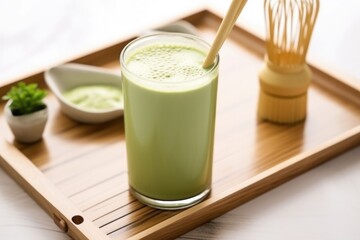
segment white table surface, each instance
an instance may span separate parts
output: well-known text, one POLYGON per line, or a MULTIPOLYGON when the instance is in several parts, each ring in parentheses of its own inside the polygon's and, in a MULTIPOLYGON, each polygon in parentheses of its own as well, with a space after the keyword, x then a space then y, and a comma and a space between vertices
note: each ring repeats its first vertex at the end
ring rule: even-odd
MULTIPOLYGON (((166 19, 170 19, 179 14, 198 9, 206 5, 215 10, 224 13, 229 5, 229 0, 224 1, 208 0, 197 1, 185 0, 180 1, 170 0, 132 0, 126 1, 106 0, 79 1, 71 0, 54 1, 38 0, 29 1, 23 0, 0 0, 0 81, 18 78, 36 69, 56 64, 62 59, 78 55, 91 48, 114 42, 125 33, 134 33, 135 29, 127 26, 126 21, 136 21, 138 29, 150 27, 156 24, 150 20, 154 14, 161 14, 166 19)), ((360 146, 353 149, 267 193, 182 236, 178 239, 233 239, 256 240, 288 239, 333 240, 337 239, 356 240, 360 239, 360 146)), ((360 86, 360 2, 355 0, 342 1, 328 0, 321 2, 321 8, 308 56, 309 61, 320 65, 333 74, 343 76, 360 86)), ((60 232, 51 219, 0 167, 0 239, 61 240, 70 238, 66 235, 60 232)), ((262 0, 250 0, 237 22, 263 35, 263 21, 262 0)))

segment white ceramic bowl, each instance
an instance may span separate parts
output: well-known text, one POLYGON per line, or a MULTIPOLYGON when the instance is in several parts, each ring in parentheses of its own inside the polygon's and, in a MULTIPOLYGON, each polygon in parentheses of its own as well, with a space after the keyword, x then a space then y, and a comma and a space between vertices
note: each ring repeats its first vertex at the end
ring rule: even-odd
POLYGON ((63 98, 63 92, 79 86, 88 85, 110 85, 122 88, 121 79, 120 74, 116 74, 108 70, 103 68, 80 64, 70 63, 51 68, 44 73, 45 81, 50 89, 60 102, 61 110, 69 117, 77 121, 85 123, 102 123, 114 119, 123 115, 123 103, 119 108, 115 108, 110 110, 94 111, 90 111, 82 109, 63 98))
POLYGON ((199 33, 195 26, 194 26, 190 23, 186 21, 176 21, 178 22, 171 23, 167 25, 155 29, 155 31, 166 32, 173 32, 184 33, 199 36, 199 33))
POLYGON ((194 26, 190 23, 186 21, 178 21, 160 27, 155 29, 145 31, 143 34, 144 35, 152 34, 160 32, 167 32, 182 33, 194 35, 199 36, 199 33, 195 26, 194 26))

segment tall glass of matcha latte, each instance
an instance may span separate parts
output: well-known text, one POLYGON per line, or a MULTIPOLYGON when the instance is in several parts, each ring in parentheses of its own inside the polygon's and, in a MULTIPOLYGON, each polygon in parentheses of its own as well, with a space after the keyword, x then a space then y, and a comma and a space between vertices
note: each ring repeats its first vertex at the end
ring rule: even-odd
POLYGON ((199 202, 209 194, 211 186, 213 148, 217 89, 219 56, 211 67, 204 69, 202 64, 210 47, 207 43, 197 37, 190 35, 170 34, 158 34, 141 37, 128 44, 123 50, 120 57, 124 96, 125 133, 127 152, 130 191, 138 200, 152 207, 163 209, 179 209, 191 206, 199 202))

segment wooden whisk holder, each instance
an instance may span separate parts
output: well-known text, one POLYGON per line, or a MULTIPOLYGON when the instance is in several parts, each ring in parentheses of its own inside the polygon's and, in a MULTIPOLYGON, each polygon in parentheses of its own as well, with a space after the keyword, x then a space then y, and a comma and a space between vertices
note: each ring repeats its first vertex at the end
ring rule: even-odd
POLYGON ((281 68, 266 59, 265 64, 259 75, 260 85, 260 89, 258 105, 258 118, 278 123, 295 123, 302 121, 306 118, 307 102, 307 91, 311 81, 311 72, 309 68, 306 64, 297 66, 292 68, 281 68))

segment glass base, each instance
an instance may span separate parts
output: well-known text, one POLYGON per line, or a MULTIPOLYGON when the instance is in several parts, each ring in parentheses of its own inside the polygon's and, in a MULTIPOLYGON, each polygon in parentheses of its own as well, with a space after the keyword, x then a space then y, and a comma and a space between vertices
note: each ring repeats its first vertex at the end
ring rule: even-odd
POLYGON ((208 188, 199 194, 190 198, 178 200, 163 200, 153 199, 143 195, 139 193, 134 189, 130 186, 130 192, 136 199, 145 204, 151 207, 164 210, 177 210, 187 208, 197 204, 207 197, 211 190, 212 189, 208 188))

